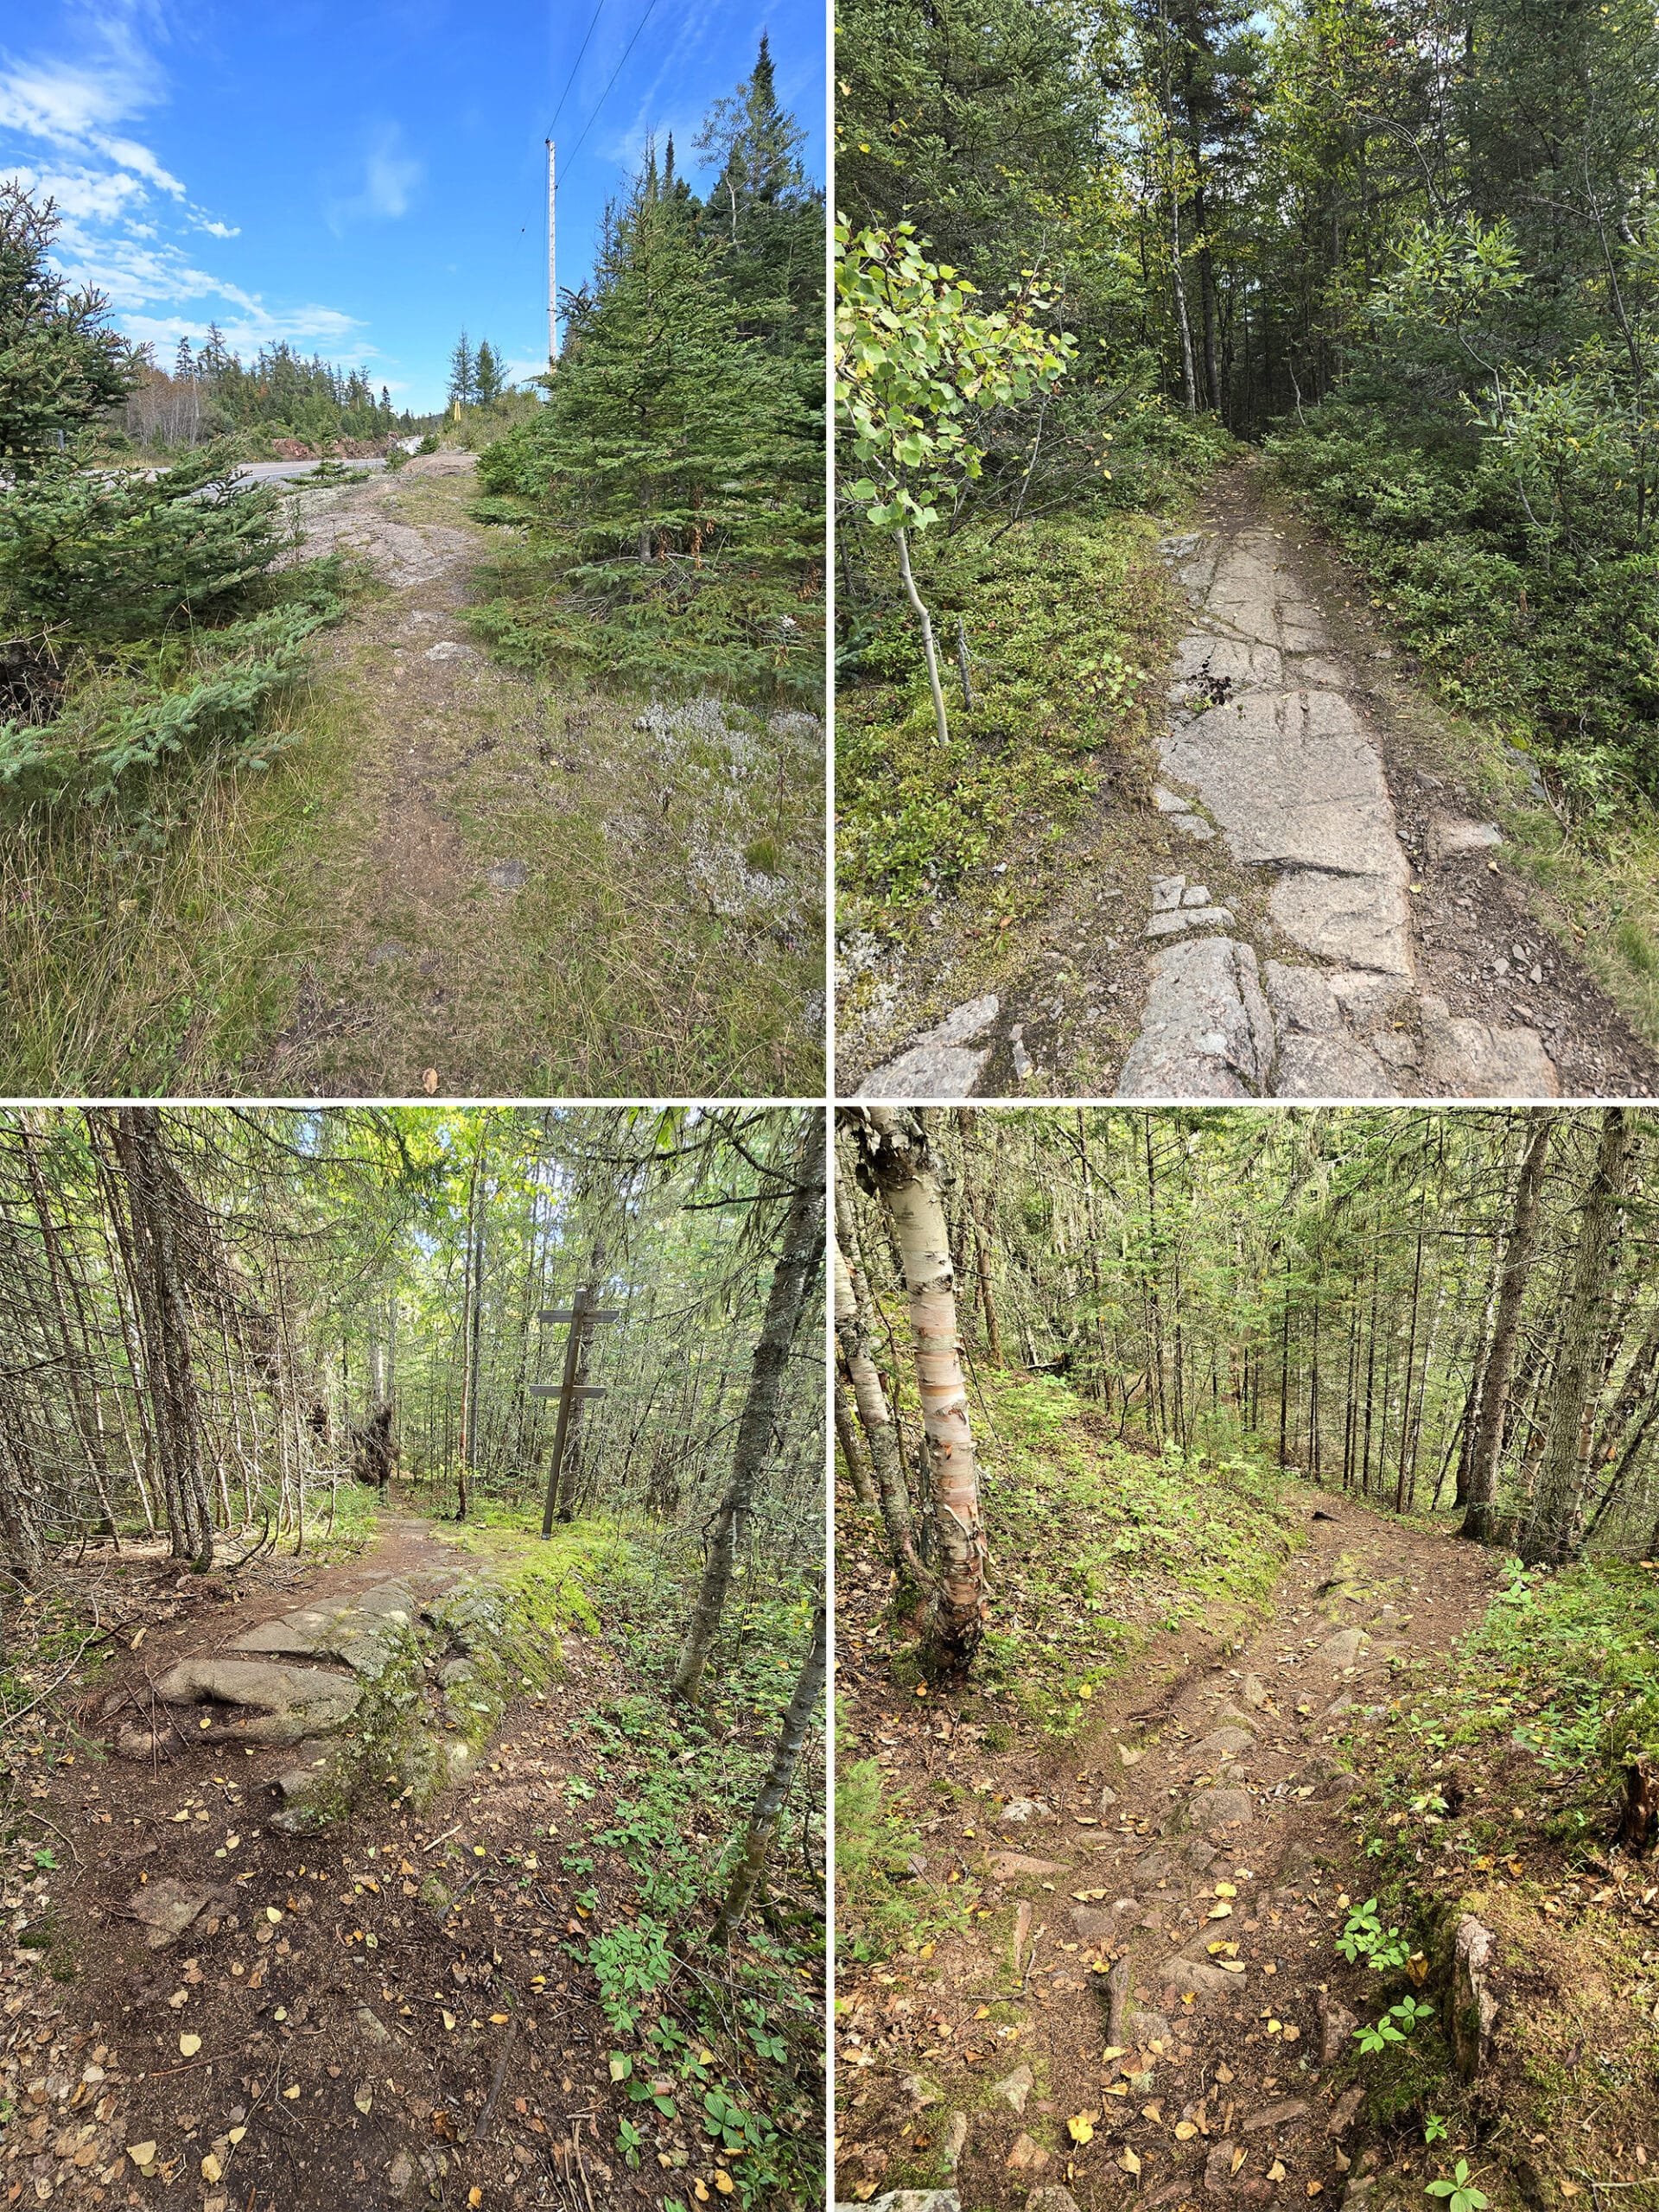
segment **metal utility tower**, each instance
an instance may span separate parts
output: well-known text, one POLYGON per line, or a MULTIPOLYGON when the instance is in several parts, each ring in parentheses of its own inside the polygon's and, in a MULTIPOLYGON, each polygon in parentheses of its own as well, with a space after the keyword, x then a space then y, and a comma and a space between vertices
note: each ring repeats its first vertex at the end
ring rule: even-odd
POLYGON ((556 193, 553 178, 553 139, 546 139, 546 364, 551 368, 560 356, 560 289, 557 286, 557 271, 553 257, 553 240, 556 237, 556 223, 553 219, 553 193, 556 193))

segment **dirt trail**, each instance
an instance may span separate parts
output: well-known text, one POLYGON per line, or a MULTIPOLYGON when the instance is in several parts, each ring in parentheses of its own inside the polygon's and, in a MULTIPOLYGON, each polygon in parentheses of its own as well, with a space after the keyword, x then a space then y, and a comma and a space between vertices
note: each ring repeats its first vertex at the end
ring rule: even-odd
POLYGON ((494 2206, 563 2202, 580 2137, 596 2187, 615 2133, 601 2049, 612 2032, 556 1946, 549 1901, 517 1874, 533 1820, 563 1816, 563 1778, 582 1770, 581 1713, 616 1693, 622 1679, 600 1636, 564 1636, 563 1675, 542 1694, 516 1698, 469 1779, 440 1795, 423 1818, 383 1801, 318 1834, 279 1826, 317 1703, 251 1690, 242 1707, 209 1702, 198 1728, 180 1684, 218 1669, 219 1700, 238 1694, 225 1667, 329 1679, 338 1694, 374 1677, 373 1639, 390 1591, 420 1599, 467 1580, 466 1563, 416 1515, 393 1510, 355 1562, 251 1568, 239 1594, 222 1576, 176 1577, 177 1597, 86 1702, 80 1726, 93 1741, 126 1733, 125 1758, 79 1755, 35 1791, 34 1815, 52 1827, 60 1868, 5 1902, 38 1932, 0 1968, 0 2094, 17 2108, 1 2133, 0 2203, 137 2206, 164 2184, 204 2212, 281 2203, 307 2212, 467 2200, 474 2186, 494 2206), (176 1728, 155 1726, 168 1686, 176 1728))
POLYGON ((754 716, 713 700, 649 709, 600 685, 555 680, 502 664, 469 632, 467 612, 490 588, 480 569, 519 533, 474 522, 474 456, 442 451, 352 486, 299 494, 303 554, 342 551, 368 563, 385 589, 363 601, 319 646, 321 736, 330 760, 305 847, 277 855, 275 866, 306 875, 293 938, 281 948, 280 1027, 219 1088, 253 1096, 418 1096, 429 1068, 441 1096, 809 1090, 822 1052, 822 725, 804 713, 754 716))
MULTIPOLYGON (((1351 1785, 1330 1745, 1355 1713, 1382 1700, 1395 1664, 1440 1658, 1482 1612, 1497 1580, 1491 1555, 1333 1496, 1307 1492, 1309 1543, 1285 1571, 1262 1630, 1232 1649, 1185 1632, 1161 1637, 1141 1658, 1094 1732, 1040 1773, 1026 1759, 991 1760, 938 1712, 886 1713, 918 1792, 936 1775, 981 1792, 982 1811, 964 1805, 957 1840, 929 1845, 922 1880, 976 1880, 987 1916, 939 1940, 928 1965, 845 1971, 838 2074, 839 2199, 869 2201, 875 2190, 946 2179, 972 2212, 1003 2212, 1046 2186, 1070 2190, 1077 2205, 1335 2202, 1362 2149, 1354 2123, 1358 2092, 1336 2096, 1328 2072, 1357 2016, 1373 2017, 1375 1993, 1333 1950, 1344 1898, 1367 1896, 1365 1860, 1341 1808, 1351 1785), (1094 2131, 1085 2147, 1071 2139, 1074 2115, 1094 2131)), ((872 1701, 899 1694, 876 1683, 862 1694, 864 1727, 872 1701)))
MULTIPOLYGON (((1344 599, 1336 566, 1269 512, 1249 462, 1224 473, 1205 499, 1200 528, 1160 542, 1193 612, 1173 671, 1151 834, 1164 857, 1148 885, 1131 884, 1109 920, 1140 940, 1144 962, 1139 1025, 1111 1087, 1113 1096, 1174 1098, 1650 1096, 1659 1085, 1659 1066, 1581 964, 1538 920, 1520 883, 1504 874, 1498 825, 1478 819, 1446 776, 1443 751, 1422 745, 1421 702, 1389 665, 1395 658, 1344 599)), ((860 1095, 941 1096, 1018 1091, 1027 1075, 1052 1095, 1071 1091, 1062 1007, 1047 982, 1019 1001, 994 994, 965 1003, 863 1082, 860 1095)))

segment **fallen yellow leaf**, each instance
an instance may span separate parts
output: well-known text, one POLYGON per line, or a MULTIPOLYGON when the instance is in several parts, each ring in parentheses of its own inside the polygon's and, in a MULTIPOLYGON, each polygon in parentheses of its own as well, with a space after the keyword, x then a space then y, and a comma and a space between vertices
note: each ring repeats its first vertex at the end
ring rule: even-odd
POLYGON ((210 2153, 201 2160, 200 2170, 203 2179, 211 2183, 219 2180, 222 2171, 219 2161, 215 2155, 210 2153))
POLYGON ((1217 1897, 1230 1899, 1237 1897, 1236 1885, 1228 1882, 1219 1881, 1215 1885, 1215 1893, 1217 1897))
POLYGON ((1266 2177, 1270 2182, 1281 2181, 1286 2178, 1286 2170, 1281 2161, 1275 2158, 1269 2169, 1266 2177))
POLYGON ((1134 2177, 1138 2177, 1141 2171, 1141 2162, 1133 2149, 1126 2145, 1117 2163, 1122 2170, 1134 2177))
POLYGON ((127 2147, 127 2155, 136 2165, 142 2168, 152 2163, 156 2157, 157 2144, 152 2140, 127 2147))
POLYGON ((1085 2145, 1092 2140, 1094 2133, 1092 2122, 1087 2114, 1080 2113, 1071 2117, 1067 2122, 1068 2132, 1073 2140, 1079 2145, 1085 2145))
POLYGON ((1183 2120, 1176 2124, 1173 2133, 1178 2140, 1188 2140, 1198 2132, 1196 2123, 1190 2120, 1183 2120))
POLYGON ((714 2178, 716 2190, 722 2195, 733 2194, 735 2186, 729 2174, 721 2168, 715 2171, 714 2178))
POLYGON ((201 2048, 201 2037, 193 2033, 184 2033, 180 2036, 178 2046, 181 2055, 188 2058, 194 2056, 201 2048))
POLYGON ((301 2088, 299 2083, 294 2083, 283 2089, 283 2094, 285 2099, 296 2101, 301 2094, 301 2088))

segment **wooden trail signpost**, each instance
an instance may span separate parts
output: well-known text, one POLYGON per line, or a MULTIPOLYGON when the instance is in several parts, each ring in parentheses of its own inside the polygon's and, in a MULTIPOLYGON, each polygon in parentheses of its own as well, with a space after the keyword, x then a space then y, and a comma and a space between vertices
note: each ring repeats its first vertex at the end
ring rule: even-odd
POLYGON ((618 1309, 598 1309, 591 1304, 593 1287, 581 1284, 575 1292, 573 1308, 540 1310, 537 1319, 543 1325, 569 1324, 563 1375, 561 1383, 531 1385, 530 1395, 559 1400, 542 1531, 543 1541, 550 1539, 555 1516, 560 1476, 573 1406, 607 1396, 605 1388, 577 1383, 575 1379, 581 1351, 594 1325, 617 1322, 620 1317, 618 1309))

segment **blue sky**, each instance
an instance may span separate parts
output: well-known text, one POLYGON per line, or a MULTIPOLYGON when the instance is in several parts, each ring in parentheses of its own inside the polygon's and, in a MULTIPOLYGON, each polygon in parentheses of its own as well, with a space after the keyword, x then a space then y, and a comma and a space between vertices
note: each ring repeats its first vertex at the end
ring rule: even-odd
MULTIPOLYGON (((368 372, 417 413, 442 404, 448 357, 460 327, 494 343, 523 375, 541 368, 545 351, 544 137, 594 16, 594 0, 44 0, 0 30, 0 169, 56 198, 65 220, 56 257, 68 273, 111 294, 115 323, 169 363, 181 334, 197 339, 215 319, 244 356, 277 337, 368 372)), ((680 167, 697 171, 693 142, 706 109, 750 71, 762 28, 770 32, 780 95, 810 133, 806 156, 816 178, 823 175, 824 16, 823 0, 659 0, 624 63, 648 0, 605 0, 557 123, 559 283, 575 286, 587 272, 600 213, 654 134, 673 133, 680 167)))

